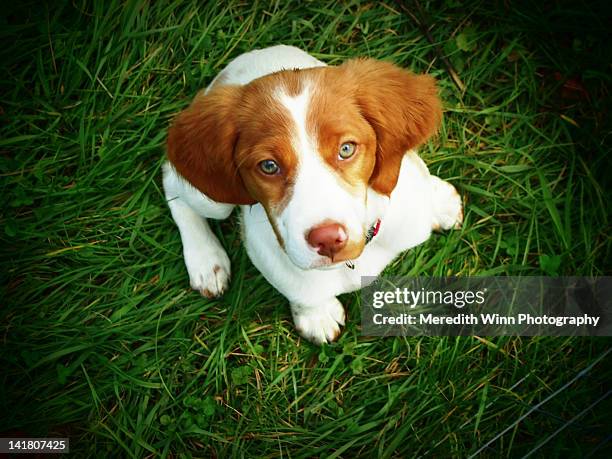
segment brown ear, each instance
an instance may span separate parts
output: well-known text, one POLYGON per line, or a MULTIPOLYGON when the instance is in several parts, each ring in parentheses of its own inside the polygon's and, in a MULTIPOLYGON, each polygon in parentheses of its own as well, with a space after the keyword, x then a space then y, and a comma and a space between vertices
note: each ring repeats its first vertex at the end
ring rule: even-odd
POLYGON ((235 113, 239 104, 240 88, 233 86, 225 86, 214 89, 207 94, 199 94, 188 108, 184 110, 176 117, 168 131, 167 148, 168 158, 180 175, 208 197, 218 202, 236 204, 252 204, 256 202, 247 192, 234 161, 234 147, 238 137, 238 133, 235 113))
POLYGON ((370 186, 379 193, 389 195, 396 185, 403 156, 407 151, 420 145, 436 132, 442 116, 441 106, 434 78, 427 75, 416 75, 387 62, 370 59, 357 59, 348 61, 339 67, 347 73, 347 80, 356 85, 355 96, 362 114, 374 129, 377 139, 376 163, 370 181, 370 186))

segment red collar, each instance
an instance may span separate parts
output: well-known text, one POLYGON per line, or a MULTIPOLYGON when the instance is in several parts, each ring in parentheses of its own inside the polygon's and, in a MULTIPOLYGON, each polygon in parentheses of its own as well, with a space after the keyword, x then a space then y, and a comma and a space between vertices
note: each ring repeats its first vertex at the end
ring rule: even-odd
MULTIPOLYGON (((365 244, 367 244, 378 234, 380 227, 381 223, 381 219, 377 219, 370 227, 367 232, 365 240, 365 244)), ((355 265, 353 261, 349 260, 348 259, 345 263, 346 266, 351 269, 355 269, 355 265)))
POLYGON ((381 219, 377 219, 371 226, 368 230, 367 234, 366 235, 365 244, 367 244, 378 234, 380 227, 381 223, 381 219))

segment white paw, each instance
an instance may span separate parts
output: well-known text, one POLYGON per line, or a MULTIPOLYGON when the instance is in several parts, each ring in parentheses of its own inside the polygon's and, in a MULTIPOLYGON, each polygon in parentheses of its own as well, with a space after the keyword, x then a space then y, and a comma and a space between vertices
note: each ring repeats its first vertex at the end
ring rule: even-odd
POLYGON ((433 197, 434 215, 433 229, 436 230, 442 229, 447 230, 452 228, 456 229, 460 229, 463 219, 463 210, 462 201, 460 196, 453 185, 438 178, 439 177, 431 176, 433 197))
POLYGON ((206 251, 201 248, 194 250, 184 250, 185 263, 189 274, 191 288, 201 293, 204 297, 211 298, 222 295, 228 287, 230 278, 230 261, 225 251, 219 246, 209 246, 206 251))
POLYGON ((291 310, 296 328, 301 335, 308 340, 316 344, 321 344, 334 341, 340 335, 340 327, 345 324, 345 312, 343 307, 339 300, 335 298, 315 306, 291 303, 291 310))

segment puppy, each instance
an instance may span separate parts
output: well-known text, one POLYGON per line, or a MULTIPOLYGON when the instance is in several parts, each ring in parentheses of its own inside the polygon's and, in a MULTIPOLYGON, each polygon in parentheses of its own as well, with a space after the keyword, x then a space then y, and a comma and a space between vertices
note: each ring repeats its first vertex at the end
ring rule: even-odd
POLYGON ((165 196, 182 239, 184 257, 192 288, 211 298, 222 294, 228 287, 231 272, 228 256, 209 227, 207 219, 226 219, 237 204, 241 207, 243 235, 248 255, 265 278, 288 299, 295 325, 302 336, 317 344, 334 341, 345 321, 345 311, 336 296, 361 288, 361 276, 377 276, 398 254, 427 240, 433 229, 457 228, 462 220, 462 201, 452 185, 431 174, 414 150, 436 132, 442 115, 434 78, 424 75, 415 75, 392 64, 371 59, 352 59, 339 66, 329 66, 297 48, 281 45, 241 54, 216 76, 208 88, 175 118, 168 132, 167 147, 168 160, 163 167, 165 196))

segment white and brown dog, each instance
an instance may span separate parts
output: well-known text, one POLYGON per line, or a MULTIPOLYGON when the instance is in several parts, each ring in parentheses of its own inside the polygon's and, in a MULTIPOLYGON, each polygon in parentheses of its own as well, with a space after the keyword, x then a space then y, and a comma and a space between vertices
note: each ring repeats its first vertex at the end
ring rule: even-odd
POLYGON ((458 227, 462 219, 462 201, 452 185, 432 175, 414 150, 436 131, 442 115, 434 79, 425 75, 416 75, 388 63, 370 59, 352 59, 339 66, 329 66, 297 48, 283 45, 249 52, 234 59, 189 106, 177 116, 169 130, 167 144, 169 161, 164 166, 164 189, 172 215, 180 231, 186 265, 192 288, 211 298, 222 294, 229 284, 230 270, 229 258, 205 219, 226 219, 236 204, 241 206, 244 240, 251 260, 269 282, 289 300, 296 327, 304 337, 318 344, 336 339, 345 320, 344 308, 335 296, 361 288, 361 276, 377 276, 398 254, 427 240, 433 229, 458 227))

